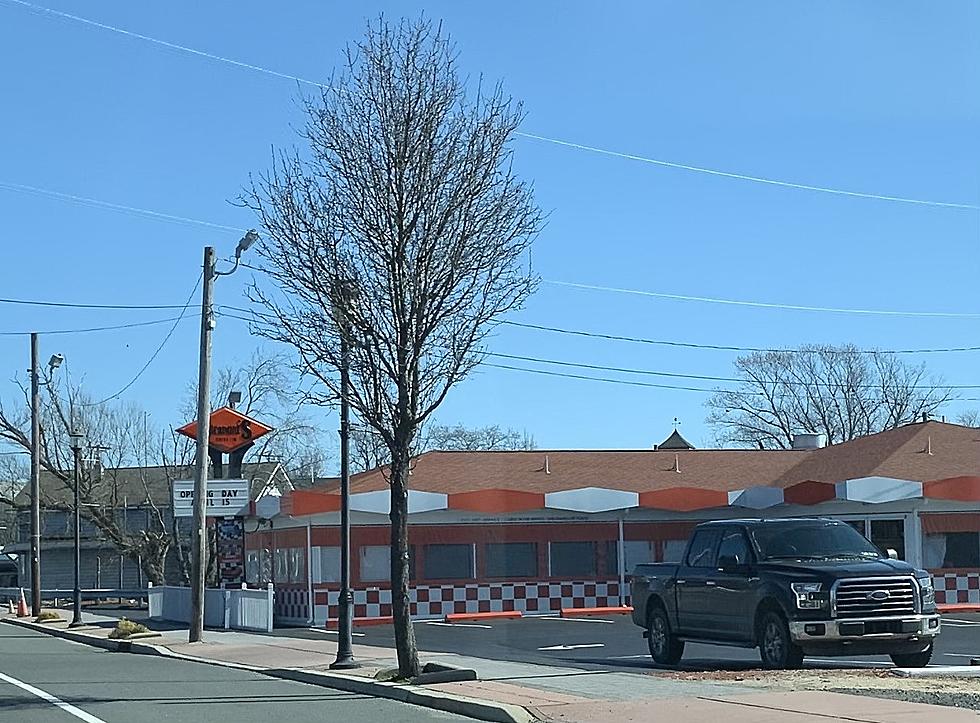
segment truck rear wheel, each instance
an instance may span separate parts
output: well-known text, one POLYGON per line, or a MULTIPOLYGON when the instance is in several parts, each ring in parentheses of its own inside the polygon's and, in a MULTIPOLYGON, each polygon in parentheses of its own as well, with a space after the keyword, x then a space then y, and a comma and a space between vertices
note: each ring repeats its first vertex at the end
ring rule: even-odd
POLYGON ((668 617, 664 608, 658 605, 651 610, 648 620, 647 635, 649 651, 655 663, 662 665, 676 665, 682 657, 684 650, 684 642, 677 639, 672 633, 668 617))
POLYGON ((933 653, 933 646, 931 642, 927 649, 918 653, 892 654, 890 656, 896 667, 903 668, 917 668, 926 667, 930 661, 933 653))
POLYGON ((795 669, 801 667, 804 657, 803 650, 793 643, 786 620, 780 612, 773 610, 769 610, 762 615, 759 621, 758 636, 761 660, 764 668, 771 669, 795 669))

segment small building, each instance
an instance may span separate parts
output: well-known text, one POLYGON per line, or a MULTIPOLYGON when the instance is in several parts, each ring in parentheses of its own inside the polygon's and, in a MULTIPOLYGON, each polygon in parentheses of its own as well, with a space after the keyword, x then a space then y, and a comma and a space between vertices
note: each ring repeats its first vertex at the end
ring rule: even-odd
MULTIPOLYGON (((193 467, 146 466, 100 469, 95 472, 102 481, 93 485, 90 503, 99 505, 101 513, 114 515, 118 527, 126 533, 133 534, 145 529, 159 529, 157 519, 162 519, 168 530, 174 530, 171 486, 174 478, 189 479, 193 477, 193 467)), ((69 485, 45 469, 40 476, 41 500, 41 577, 43 589, 69 590, 74 584, 73 490, 69 485)), ((144 589, 148 583, 139 560, 123 554, 107 535, 87 518, 83 509, 80 527, 81 549, 80 581, 82 589, 144 589)), ((16 541, 6 546, 3 551, 18 555, 20 585, 30 587, 30 491, 28 485, 15 497, 17 533, 16 541)), ((270 491, 277 495, 281 489, 290 489, 289 481, 280 465, 273 463, 243 464, 242 476, 250 481, 253 500, 270 491)), ((176 583, 180 578, 180 568, 176 551, 172 548, 168 555, 165 570, 168 581, 176 583)), ((177 533, 185 538, 189 537, 190 523, 188 519, 178 522, 177 533)))
MULTIPOLYGON (((927 420, 828 447, 820 435, 798 435, 793 450, 695 449, 676 432, 653 450, 631 451, 428 452, 413 460, 409 498, 413 614, 422 620, 456 612, 519 610, 527 614, 548 613, 567 607, 629 604, 628 577, 636 563, 678 560, 692 527, 703 520, 751 516, 784 517, 824 515, 847 521, 882 549, 894 548, 902 558, 933 572, 939 602, 980 602, 980 429, 927 420)), ((279 513, 246 539, 249 581, 276 583, 276 614, 281 623, 320 624, 337 616, 340 500, 335 481, 321 487, 284 494, 279 513)), ((352 578, 356 618, 390 615, 389 492, 384 469, 375 469, 352 477, 352 578)))

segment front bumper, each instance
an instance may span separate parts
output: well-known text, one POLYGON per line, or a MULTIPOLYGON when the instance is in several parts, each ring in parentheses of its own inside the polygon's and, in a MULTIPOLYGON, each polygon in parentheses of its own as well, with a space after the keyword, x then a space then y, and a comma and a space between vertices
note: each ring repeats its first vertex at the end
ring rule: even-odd
POLYGON ((796 621, 789 623, 789 629, 792 640, 799 645, 814 643, 859 642, 908 642, 925 639, 930 640, 941 632, 941 623, 939 614, 927 614, 890 617, 796 621))

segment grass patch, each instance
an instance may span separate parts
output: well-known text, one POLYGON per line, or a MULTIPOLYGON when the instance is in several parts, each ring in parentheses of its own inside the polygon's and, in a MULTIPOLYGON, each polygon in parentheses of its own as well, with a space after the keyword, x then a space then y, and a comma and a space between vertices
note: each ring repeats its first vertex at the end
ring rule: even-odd
POLYGON ((62 620, 61 616, 57 613, 52 611, 43 611, 35 618, 34 622, 38 623, 47 621, 56 620, 62 620))
POLYGON ((144 625, 122 618, 108 636, 111 639, 124 639, 134 634, 148 632, 148 629, 144 625))

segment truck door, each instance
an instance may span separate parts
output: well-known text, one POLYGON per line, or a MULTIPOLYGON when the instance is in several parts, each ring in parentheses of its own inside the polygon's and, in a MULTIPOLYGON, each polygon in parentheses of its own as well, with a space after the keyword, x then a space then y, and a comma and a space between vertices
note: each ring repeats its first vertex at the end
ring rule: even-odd
POLYGON ((686 558, 678 569, 675 582, 676 592, 678 627, 681 634, 699 637, 708 636, 712 627, 711 622, 712 611, 709 593, 716 584, 714 579, 717 569, 716 561, 720 532, 716 529, 709 528, 696 530, 689 546, 686 558))
POLYGON ((746 640, 752 637, 753 615, 756 585, 758 581, 752 570, 754 562, 749 543, 744 530, 738 526, 722 530, 717 556, 717 569, 713 576, 716 584, 707 588, 708 607, 712 613, 709 618, 714 636, 720 638, 746 640))

